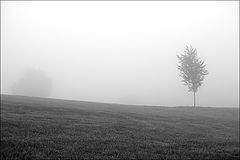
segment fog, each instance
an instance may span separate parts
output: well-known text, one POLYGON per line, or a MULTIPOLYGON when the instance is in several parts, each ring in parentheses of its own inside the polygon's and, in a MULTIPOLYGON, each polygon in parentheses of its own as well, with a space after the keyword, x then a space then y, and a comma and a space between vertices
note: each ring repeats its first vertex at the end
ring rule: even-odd
MULTIPOLYGON (((128 2, 124 1, 92 1, 88 2, 84 1, 53 1, 49 2, 43 1, 23 2, 1 1, 1 40, 2 44, 1 53, 1 94, 18 94, 77 100, 116 103, 173 106, 190 106, 193 102, 193 96, 183 84, 177 68, 178 60, 176 56, 183 53, 187 44, 197 49, 198 56, 206 63, 206 67, 209 72, 197 94, 197 105, 215 107, 239 107, 239 84, 238 74, 239 62, 239 2, 235 1, 226 2, 220 1, 211 2, 201 1, 190 2, 186 1, 173 1, 169 2, 163 1, 132 1, 128 2), (40 71, 42 76, 49 80, 48 84, 41 87, 49 90, 43 94, 26 92, 23 88, 20 92, 14 92, 14 86, 22 82, 28 70, 40 71)), ((32 88, 29 83, 24 82, 25 88, 32 88)))

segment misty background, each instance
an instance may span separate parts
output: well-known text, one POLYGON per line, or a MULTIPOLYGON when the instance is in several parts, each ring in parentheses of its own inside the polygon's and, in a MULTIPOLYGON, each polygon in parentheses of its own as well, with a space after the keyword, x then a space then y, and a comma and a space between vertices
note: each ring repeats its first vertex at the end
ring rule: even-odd
MULTIPOLYGON (((156 2, 136 1, 137 2, 115 1, 110 2, 104 1, 77 2, 55 1, 48 2, 44 1, 22 2, 1 1, 1 33, 2 37, 1 64, 1 94, 8 94, 37 95, 47 97, 91 101, 117 103, 174 106, 192 106, 193 95, 181 81, 177 67, 178 61, 176 55, 184 53, 186 45, 191 45, 197 49, 198 56, 207 64, 206 68, 209 72, 197 93, 197 105, 216 107, 239 107, 239 79, 238 75, 239 71, 239 2, 235 1, 226 2, 222 1, 209 2, 203 1, 173 1, 169 2, 163 1, 156 2), (28 81, 35 73, 48 84, 41 87, 44 92, 34 93, 28 92, 20 87, 32 88, 28 81), (29 75, 29 71, 36 72, 29 75)), ((42 84, 37 82, 31 86, 42 84)))

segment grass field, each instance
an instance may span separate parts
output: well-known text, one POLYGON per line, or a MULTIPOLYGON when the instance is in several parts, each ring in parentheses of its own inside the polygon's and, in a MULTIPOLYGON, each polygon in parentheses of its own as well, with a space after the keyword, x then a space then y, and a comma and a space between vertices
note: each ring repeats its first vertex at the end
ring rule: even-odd
POLYGON ((188 107, 176 107, 142 106, 110 104, 50 99, 5 95, 1 95, 1 159, 105 159, 202 159, 239 159, 239 109, 235 108, 220 108, 200 107, 196 108, 188 107))

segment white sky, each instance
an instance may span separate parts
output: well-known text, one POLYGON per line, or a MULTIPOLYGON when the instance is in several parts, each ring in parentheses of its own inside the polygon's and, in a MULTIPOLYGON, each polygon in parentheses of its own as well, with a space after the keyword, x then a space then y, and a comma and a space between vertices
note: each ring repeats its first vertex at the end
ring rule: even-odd
POLYGON ((48 2, 44 1, 22 2, 1 1, 1 33, 2 38, 1 65, 1 93, 10 94, 12 85, 20 79, 26 69, 31 68, 37 68, 43 70, 52 80, 54 85, 51 97, 92 101, 120 103, 158 105, 172 106, 185 105, 192 105, 193 98, 187 87, 183 85, 176 66, 178 62, 176 55, 184 52, 186 45, 191 45, 196 48, 199 56, 207 64, 207 68, 210 74, 207 76, 197 94, 197 104, 201 106, 239 107, 238 91, 239 45, 239 1, 214 1, 210 2, 202 1, 173 1, 169 2, 163 1, 127 1, 88 1, 54 1, 48 2))

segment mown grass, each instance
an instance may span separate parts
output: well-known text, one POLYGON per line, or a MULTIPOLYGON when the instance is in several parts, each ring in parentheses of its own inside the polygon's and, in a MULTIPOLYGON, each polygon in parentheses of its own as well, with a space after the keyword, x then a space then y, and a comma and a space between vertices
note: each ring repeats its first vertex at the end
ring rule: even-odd
POLYGON ((239 110, 235 108, 211 108, 201 107, 197 108, 183 107, 173 107, 173 108, 153 106, 137 106, 97 103, 69 101, 15 96, 1 95, 1 159, 200 159, 239 159, 239 110))

